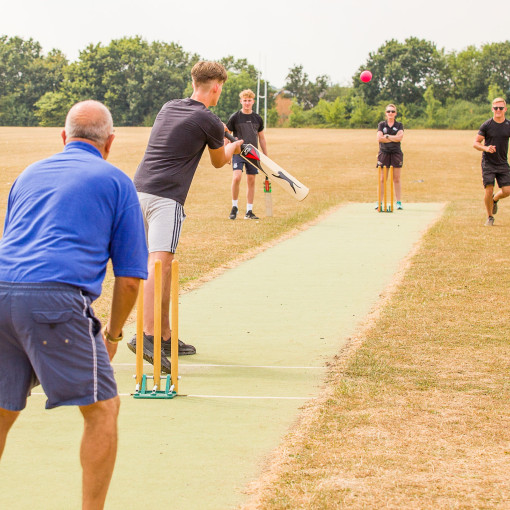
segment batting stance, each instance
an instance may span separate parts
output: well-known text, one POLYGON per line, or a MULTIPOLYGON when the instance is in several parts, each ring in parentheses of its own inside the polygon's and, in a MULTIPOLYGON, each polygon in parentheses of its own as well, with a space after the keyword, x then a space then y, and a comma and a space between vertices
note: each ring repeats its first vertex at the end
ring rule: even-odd
MULTIPOLYGON (((224 145, 225 125, 208 108, 217 104, 228 73, 220 63, 200 61, 191 70, 193 93, 190 98, 173 100, 165 104, 156 117, 145 154, 137 170, 134 179, 144 217, 149 250, 149 276, 144 288, 144 342, 143 355, 146 360, 153 364, 154 344, 154 267, 156 260, 161 260, 163 277, 162 294, 162 322, 161 326, 162 344, 161 370, 170 374, 171 365, 166 356, 170 356, 171 334, 169 313, 171 281, 171 265, 178 243, 183 222, 185 218, 184 205, 191 183, 205 147, 208 147, 211 162, 216 169, 229 162, 235 152, 239 153, 242 140, 224 145)), ((179 341, 179 355, 190 355, 196 352, 195 346, 179 341)), ((136 335, 127 346, 136 353, 136 335)))

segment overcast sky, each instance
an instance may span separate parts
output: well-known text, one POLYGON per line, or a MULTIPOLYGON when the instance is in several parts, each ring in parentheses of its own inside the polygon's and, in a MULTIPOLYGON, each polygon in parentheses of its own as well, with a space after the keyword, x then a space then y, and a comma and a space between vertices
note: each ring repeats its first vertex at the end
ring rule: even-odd
POLYGON ((510 39, 510 26, 507 22, 508 1, 496 0, 486 3, 469 0, 436 0, 403 2, 374 0, 318 0, 306 1, 260 0, 244 2, 234 2, 207 0, 91 0, 84 2, 53 0, 0 0, 0 35, 30 37, 40 42, 45 53, 54 48, 61 49, 70 60, 76 60, 83 49, 90 43, 108 44, 110 40, 138 34, 150 42, 155 40, 179 43, 186 52, 197 53, 205 59, 219 59, 228 55, 246 59, 261 70, 272 86, 283 87, 289 68, 301 64, 312 81, 319 75, 327 74, 333 83, 348 84, 353 73, 386 41, 393 38, 403 42, 407 37, 414 36, 434 42, 438 48, 460 51, 470 45, 480 46, 489 42, 500 42, 510 39))

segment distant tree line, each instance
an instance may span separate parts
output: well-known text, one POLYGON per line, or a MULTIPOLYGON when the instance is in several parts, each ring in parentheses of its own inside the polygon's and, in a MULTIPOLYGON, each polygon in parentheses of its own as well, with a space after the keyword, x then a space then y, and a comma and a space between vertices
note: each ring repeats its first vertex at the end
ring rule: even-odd
MULTIPOLYGON (((324 127, 373 127, 382 118, 385 105, 391 102, 397 105, 400 119, 409 127, 474 129, 490 115, 489 102, 496 96, 508 97, 510 90, 510 41, 486 44, 479 48, 471 46, 461 51, 446 53, 430 41, 410 37, 403 42, 390 40, 369 56, 353 77, 351 86, 333 85, 327 75, 321 75, 312 82, 300 64, 289 70, 283 90, 279 91, 269 85, 268 104, 268 125, 278 125, 280 120, 275 98, 279 93, 292 99, 291 113, 285 124, 291 127, 311 126, 324 127), (358 73, 367 68, 374 74, 371 83, 361 83, 358 73)), ((92 98, 104 102, 112 112, 116 125, 132 126, 151 125, 158 111, 167 100, 191 95, 190 69, 201 57, 187 52, 177 43, 149 42, 140 37, 127 37, 111 41, 108 45, 92 44, 83 49, 75 62, 70 62, 58 48, 44 55, 38 42, 15 37, 0 36, 0 125, 25 126, 62 126, 69 107, 77 101, 92 98)), ((256 90, 258 70, 246 60, 227 56, 221 60, 229 74, 218 106, 213 109, 224 121, 239 108, 239 92, 246 87, 256 90)))
MULTIPOLYGON (((150 43, 140 37, 124 38, 112 41, 106 47, 100 44, 90 45, 81 51, 77 62, 69 62, 60 50, 53 50, 47 55, 43 55, 41 45, 32 39, 24 40, 18 37, 8 38, 3 35, 0 39, 0 125, 17 126, 63 126, 67 110, 77 101, 92 98, 103 102, 110 108, 116 125, 123 126, 150 126, 162 105, 169 100, 189 96, 192 92, 190 73, 192 67, 201 58, 196 54, 187 53, 179 44, 159 42, 150 43)), ((238 94, 244 87, 256 90, 258 71, 244 59, 237 60, 230 56, 222 59, 230 77, 224 87, 220 104, 214 110, 224 121, 240 107, 238 94)))
POLYGON ((388 41, 369 57, 352 78, 352 87, 329 86, 327 77, 321 76, 313 84, 300 66, 296 67, 288 74, 286 88, 293 98, 292 112, 288 121, 290 126, 372 127, 384 117, 384 108, 389 103, 396 103, 400 119, 407 127, 432 128, 475 129, 490 116, 490 103, 494 97, 508 98, 510 94, 510 41, 486 44, 479 48, 472 46, 459 52, 447 52, 438 49, 434 43, 411 37, 402 43, 395 40, 388 41), (368 83, 362 83, 358 76, 365 68, 372 72, 374 78, 368 83))

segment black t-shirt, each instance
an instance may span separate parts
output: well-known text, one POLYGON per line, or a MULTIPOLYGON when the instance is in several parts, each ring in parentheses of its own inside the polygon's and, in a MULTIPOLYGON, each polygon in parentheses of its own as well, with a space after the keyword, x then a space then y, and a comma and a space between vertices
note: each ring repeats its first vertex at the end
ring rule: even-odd
POLYGON ((261 116, 254 112, 250 114, 245 114, 240 110, 231 116, 226 125, 229 130, 233 132, 235 137, 244 140, 244 142, 252 145, 258 148, 258 133, 264 129, 264 124, 261 116))
POLYGON ((205 147, 217 149, 224 145, 224 126, 220 119, 201 103, 190 98, 173 100, 166 103, 159 112, 152 128, 145 154, 134 176, 134 183, 137 191, 172 199, 183 205, 186 199, 191 183, 205 147))
POLYGON ((510 121, 505 119, 505 121, 501 123, 494 122, 494 119, 490 119, 482 124, 478 132, 479 135, 484 137, 484 145, 487 146, 492 145, 496 146, 496 152, 494 153, 483 152, 482 159, 482 164, 486 163, 493 166, 508 166, 508 149, 510 134, 510 121))
MULTIPOLYGON (((403 124, 399 122, 395 121, 392 127, 389 126, 386 120, 382 121, 378 124, 378 131, 380 131, 384 134, 388 134, 392 136, 396 135, 400 131, 404 130, 403 124)), ((380 143, 380 151, 387 153, 401 153, 401 142, 390 142, 388 143, 380 143)))

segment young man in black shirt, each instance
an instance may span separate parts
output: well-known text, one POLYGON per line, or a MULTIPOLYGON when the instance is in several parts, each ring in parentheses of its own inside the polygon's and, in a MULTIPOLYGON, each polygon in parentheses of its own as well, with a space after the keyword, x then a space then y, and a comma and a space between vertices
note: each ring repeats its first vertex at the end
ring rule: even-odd
POLYGON ((508 147, 510 135, 510 121, 506 120, 505 115, 507 109, 505 100, 501 98, 495 98, 492 103, 493 117, 482 124, 475 139, 473 147, 478 150, 483 152, 481 165, 482 169, 483 184, 485 188, 484 201, 488 216, 485 226, 494 226, 494 216, 498 209, 498 201, 510 195, 510 167, 508 163, 508 147), (494 181, 498 182, 499 191, 494 195, 494 181))
MULTIPOLYGON (((267 155, 266 139, 264 133, 264 125, 262 117, 253 111, 253 107, 255 95, 250 89, 245 89, 239 95, 242 109, 233 114, 227 122, 227 128, 239 139, 241 139, 257 148, 259 141, 262 152, 267 155)), ((257 167, 245 161, 241 156, 234 154, 232 163, 233 169, 232 188, 232 208, 229 218, 235 220, 238 212, 238 202, 240 183, 244 166, 246 167, 247 181, 247 211, 244 219, 259 219, 253 212, 253 206, 255 190, 255 178, 258 173, 257 167)))
MULTIPOLYGON (((134 182, 144 217, 149 253, 149 275, 144 287, 144 359, 152 363, 153 359, 154 312, 154 268, 156 260, 161 260, 163 277, 161 330, 162 338, 162 371, 170 373, 170 363, 166 356, 170 356, 171 336, 169 310, 170 301, 171 267, 185 217, 184 205, 195 172, 206 147, 212 164, 215 168, 220 168, 229 162, 235 152, 239 153, 243 140, 225 144, 225 125, 208 108, 216 105, 220 97, 223 85, 227 78, 227 72, 221 64, 214 62, 200 61, 191 70, 193 93, 190 98, 172 100, 163 105, 155 120, 144 156, 134 176, 134 182)), ((195 354, 196 348, 179 340, 179 355, 195 354)), ((127 346, 136 353, 136 335, 127 346)))

